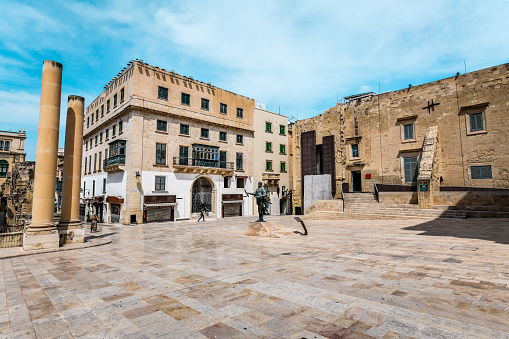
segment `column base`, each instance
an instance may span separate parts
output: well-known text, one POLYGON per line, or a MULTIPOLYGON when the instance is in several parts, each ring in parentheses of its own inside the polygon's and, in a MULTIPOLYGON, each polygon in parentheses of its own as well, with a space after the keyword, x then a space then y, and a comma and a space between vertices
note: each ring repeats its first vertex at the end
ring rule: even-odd
POLYGON ((85 233, 83 225, 80 220, 72 220, 70 221, 60 221, 57 227, 58 229, 59 241, 61 247, 66 244, 79 243, 84 243, 84 239, 85 233))
POLYGON ((45 225, 41 227, 35 227, 31 226, 24 232, 23 237, 23 248, 25 251, 45 249, 54 249, 59 248, 59 237, 58 232, 55 225, 45 225))

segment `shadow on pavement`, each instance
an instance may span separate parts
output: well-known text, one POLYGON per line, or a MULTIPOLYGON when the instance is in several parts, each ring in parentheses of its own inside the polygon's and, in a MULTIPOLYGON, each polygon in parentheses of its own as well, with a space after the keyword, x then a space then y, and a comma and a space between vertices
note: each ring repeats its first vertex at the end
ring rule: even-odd
POLYGON ((469 218, 465 219, 437 219, 417 225, 404 228, 405 230, 422 231, 419 235, 432 236, 444 236, 475 239, 492 241, 498 243, 505 244, 509 244, 509 219, 505 218, 469 218))

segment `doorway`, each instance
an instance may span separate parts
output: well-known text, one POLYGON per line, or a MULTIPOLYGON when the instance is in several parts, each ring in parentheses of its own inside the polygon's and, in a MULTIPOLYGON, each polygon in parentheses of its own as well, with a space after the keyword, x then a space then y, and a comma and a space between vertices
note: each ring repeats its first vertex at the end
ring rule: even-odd
POLYGON ((202 207, 208 208, 206 209, 212 212, 212 187, 211 183, 207 178, 203 177, 199 177, 194 183, 192 187, 192 213, 199 213, 202 207))
POLYGON ((355 192, 360 192, 362 191, 361 182, 361 171, 353 171, 351 172, 352 176, 352 191, 355 192))

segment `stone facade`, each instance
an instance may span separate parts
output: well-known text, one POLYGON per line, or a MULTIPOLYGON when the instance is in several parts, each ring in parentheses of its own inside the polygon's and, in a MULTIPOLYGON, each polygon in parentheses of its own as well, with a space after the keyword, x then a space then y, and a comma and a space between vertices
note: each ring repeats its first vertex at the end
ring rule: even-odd
POLYGON ((289 187, 289 170, 288 117, 268 111, 255 106, 254 113, 254 157, 256 160, 254 164, 254 182, 256 187, 258 182, 262 181, 264 186, 268 190, 271 203, 270 208, 270 215, 276 215, 285 214, 290 212, 290 201, 288 197, 289 187))
POLYGON ((316 146, 321 145, 325 137, 334 135, 334 152, 336 199, 341 197, 341 183, 349 183, 349 189, 367 192, 374 192, 374 184, 416 185, 417 173, 413 170, 419 167, 422 155, 424 138, 428 128, 436 126, 440 145, 434 158, 437 163, 434 171, 440 186, 485 187, 490 188, 509 188, 509 170, 508 145, 509 123, 508 119, 509 101, 509 64, 505 64, 396 91, 378 94, 372 93, 350 97, 318 116, 296 122, 293 129, 294 139, 294 206, 302 206, 302 167, 306 160, 302 161, 302 134, 314 130, 316 146))
MULTIPOLYGON (((112 210, 120 206, 120 222, 127 224, 135 221, 139 223, 147 219, 149 204, 146 199, 164 199, 164 195, 170 200, 156 204, 160 207, 174 208, 171 219, 187 219, 197 217, 196 212, 191 211, 194 182, 202 177, 209 182, 212 190, 211 213, 220 218, 224 213, 223 195, 242 194, 244 184, 247 189, 252 189, 254 134, 253 124, 254 100, 178 74, 138 61, 132 61, 106 87, 102 94, 88 106, 85 113, 82 190, 84 199, 94 200, 103 213, 105 221, 116 221, 112 210), (124 143, 125 155, 112 154, 112 146, 120 142, 124 143), (197 150, 206 150, 199 154, 197 150), (168 202, 174 198, 177 202, 168 202)), ((252 200, 245 198, 237 202, 242 214, 252 214, 252 200)))

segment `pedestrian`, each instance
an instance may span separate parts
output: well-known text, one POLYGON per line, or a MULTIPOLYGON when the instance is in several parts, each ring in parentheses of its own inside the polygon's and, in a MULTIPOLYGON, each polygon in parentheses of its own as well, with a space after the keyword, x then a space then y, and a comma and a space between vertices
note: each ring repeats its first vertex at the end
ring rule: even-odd
POLYGON ((98 218, 96 214, 95 213, 91 219, 91 232, 97 232, 97 228, 98 218))
POLYGON ((206 206, 203 205, 200 211, 200 217, 198 221, 198 222, 203 218, 204 223, 205 221, 205 212, 209 211, 208 210, 206 207, 206 206))

